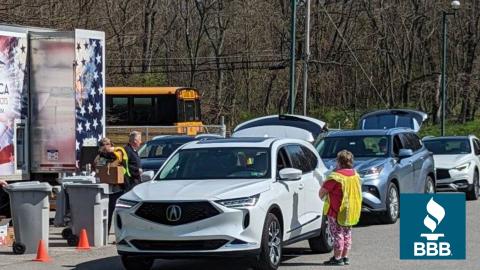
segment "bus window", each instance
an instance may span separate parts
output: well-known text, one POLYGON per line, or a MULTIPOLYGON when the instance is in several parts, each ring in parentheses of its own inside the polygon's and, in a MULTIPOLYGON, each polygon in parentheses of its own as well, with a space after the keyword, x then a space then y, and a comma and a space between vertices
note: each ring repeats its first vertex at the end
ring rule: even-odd
POLYGON ((162 95, 157 97, 157 102, 156 106, 157 110, 156 114, 157 116, 156 123, 159 125, 167 126, 171 126, 175 124, 177 121, 177 103, 176 96, 174 95, 162 95))
POLYGON ((186 119, 185 120, 189 122, 190 121, 194 121, 196 120, 195 109, 195 101, 193 100, 189 100, 185 101, 185 115, 186 119))
POLYGON ((131 112, 133 115, 133 122, 131 123, 138 124, 143 124, 145 125, 154 124, 155 115, 153 111, 154 106, 153 105, 153 98, 151 97, 134 97, 133 100, 133 109, 131 112))
POLYGON ((198 121, 200 120, 199 109, 197 104, 200 103, 196 100, 179 100, 179 109, 178 113, 179 117, 179 122, 189 122, 198 121))
POLYGON ((110 104, 107 104, 107 112, 108 118, 107 120, 108 124, 113 125, 123 125, 128 123, 129 122, 128 115, 128 97, 112 97, 111 100, 110 104))
POLYGON ((201 100, 197 99, 195 101, 196 115, 196 119, 194 120, 198 121, 201 121, 201 110, 200 101, 201 100))

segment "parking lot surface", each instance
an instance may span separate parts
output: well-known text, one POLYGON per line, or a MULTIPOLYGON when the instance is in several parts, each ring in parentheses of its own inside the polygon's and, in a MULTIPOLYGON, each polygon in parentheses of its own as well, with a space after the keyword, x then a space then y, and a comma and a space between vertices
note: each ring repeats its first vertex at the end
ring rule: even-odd
MULTIPOLYGON (((449 261, 432 260, 426 261, 408 261, 399 259, 399 229, 401 220, 393 225, 379 225, 375 217, 369 216, 363 218, 362 223, 353 230, 353 248, 350 255, 351 265, 339 267, 343 269, 437 269, 479 269, 480 259, 478 252, 480 248, 480 221, 479 217, 480 209, 480 201, 468 201, 467 206, 467 260, 449 261)), ((48 263, 39 263, 31 261, 36 255, 13 255, 10 248, 0 247, 0 269, 37 270, 67 269, 96 270, 118 270, 123 269, 114 245, 101 248, 93 248, 89 251, 78 252, 72 247, 68 247, 60 234, 61 228, 52 228, 51 233, 50 256, 53 260, 48 263)), ((328 259, 332 254, 324 254, 316 255, 311 253, 308 247, 308 243, 304 241, 285 248, 281 270, 334 269, 340 268, 323 266, 322 262, 328 259)), ((194 269, 227 270, 249 270, 248 262, 241 259, 229 260, 157 260, 153 270, 190 270, 194 269)), ((406 208, 401 211, 408 211, 406 208)))

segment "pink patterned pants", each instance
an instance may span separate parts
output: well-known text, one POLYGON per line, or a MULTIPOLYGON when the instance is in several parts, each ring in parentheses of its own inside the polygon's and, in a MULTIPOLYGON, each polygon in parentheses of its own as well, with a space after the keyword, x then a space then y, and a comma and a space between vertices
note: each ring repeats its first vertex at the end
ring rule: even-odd
POLYGON ((352 235, 352 231, 351 227, 345 227, 338 224, 335 218, 328 216, 328 223, 329 229, 334 241, 334 249, 342 251, 351 249, 352 235))

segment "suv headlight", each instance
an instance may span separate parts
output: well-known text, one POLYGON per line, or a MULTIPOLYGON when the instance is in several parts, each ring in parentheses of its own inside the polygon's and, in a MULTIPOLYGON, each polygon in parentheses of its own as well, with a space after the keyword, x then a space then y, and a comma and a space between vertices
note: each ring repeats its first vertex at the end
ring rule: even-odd
POLYGON ((223 206, 233 208, 240 207, 244 207, 255 206, 258 201, 260 194, 257 194, 257 195, 246 197, 231 199, 222 200, 214 201, 217 203, 222 205, 223 206))
POLYGON ((454 168, 455 169, 459 171, 463 171, 468 169, 470 165, 470 163, 466 163, 461 165, 460 165, 454 168))
POLYGON ((127 200, 123 199, 118 199, 116 203, 115 208, 128 209, 132 208, 133 207, 139 203, 136 201, 127 200))
POLYGON ((378 166, 376 167, 372 167, 366 170, 364 170, 359 173, 361 177, 365 177, 378 176, 380 174, 384 167, 382 166, 378 166))

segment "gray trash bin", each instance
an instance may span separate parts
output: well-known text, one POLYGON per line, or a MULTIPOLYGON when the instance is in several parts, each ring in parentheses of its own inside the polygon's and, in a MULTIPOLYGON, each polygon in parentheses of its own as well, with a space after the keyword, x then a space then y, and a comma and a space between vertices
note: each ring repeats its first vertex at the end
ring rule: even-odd
POLYGON ((4 188, 10 196, 10 205, 14 228, 15 240, 13 247, 13 252, 17 254, 32 254, 36 253, 38 244, 40 240, 44 240, 48 249, 49 229, 49 210, 50 205, 48 197, 53 188, 47 183, 35 181, 30 182, 21 182, 12 184, 4 188))
MULTIPOLYGON (((60 182, 60 189, 56 195, 56 209, 54 221, 54 225, 58 227, 63 227, 67 225, 68 221, 68 209, 69 211, 68 203, 68 199, 67 195, 65 191, 65 183, 95 183, 96 181, 95 177, 91 176, 69 176, 58 179, 59 184, 60 182)), ((66 240, 70 236, 71 232, 70 230, 63 230, 62 235, 66 240)))
POLYGON ((68 240, 68 244, 72 246, 77 244, 79 235, 82 229, 86 229, 90 246, 91 245, 97 247, 104 246, 107 244, 108 230, 108 207, 109 201, 108 190, 109 192, 108 184, 101 184, 103 183, 93 184, 69 183, 65 185, 69 197, 71 216, 71 226, 73 234, 68 240))

